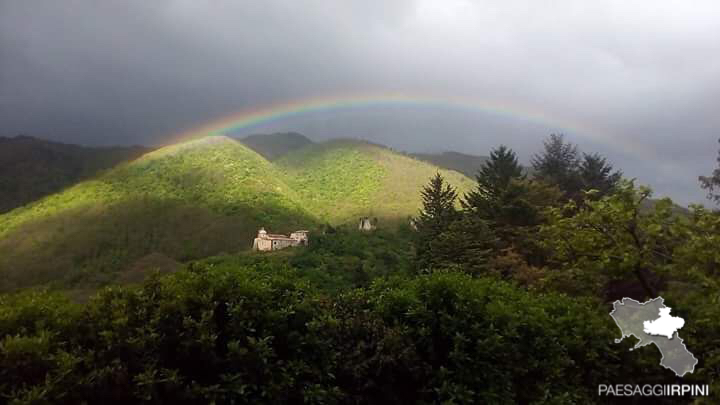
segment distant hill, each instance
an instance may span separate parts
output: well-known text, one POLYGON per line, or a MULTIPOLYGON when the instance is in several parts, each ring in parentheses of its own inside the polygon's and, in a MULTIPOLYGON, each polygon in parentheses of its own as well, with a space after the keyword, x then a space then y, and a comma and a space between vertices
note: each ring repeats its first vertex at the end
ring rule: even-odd
POLYGON ((450 151, 446 152, 432 154, 426 153, 411 153, 408 155, 443 168, 460 172, 473 179, 483 165, 489 158, 486 156, 473 155, 450 151))
MULTIPOLYGON (((655 210, 656 205, 662 200, 658 198, 651 198, 643 201, 640 207, 641 212, 649 212, 655 210)), ((685 216, 689 216, 691 212, 687 207, 681 206, 677 204, 673 203, 671 209, 672 213, 675 215, 685 216)))
POLYGON ((260 225, 282 234, 300 228, 316 229, 323 223, 355 223, 359 216, 379 217, 381 225, 405 222, 408 216, 417 214, 421 205, 420 190, 438 170, 463 193, 471 188, 473 182, 463 175, 396 153, 385 147, 357 141, 342 140, 311 144, 288 153, 273 163, 239 142, 228 137, 208 137, 162 148, 49 196, 0 216, 0 291, 47 283, 64 288, 78 288, 137 279, 152 272, 144 268, 161 263, 172 272, 172 263, 248 249, 260 225))
POLYGON ((294 132, 286 133, 260 134, 246 136, 248 137, 239 138, 240 142, 252 149, 267 159, 273 161, 293 151, 304 147, 313 144, 313 141, 301 134, 294 132))
POLYGON ((101 171, 112 167, 122 162, 132 160, 150 151, 151 149, 139 146, 123 147, 87 147, 53 142, 25 136, 0 137, 0 213, 6 212, 40 198, 59 191, 83 179, 91 177, 101 171))
POLYGON ((286 177, 287 183, 295 190, 305 206, 323 220, 334 223, 352 220, 360 216, 369 216, 387 220, 400 219, 404 221, 408 216, 415 216, 421 206, 420 190, 438 170, 462 194, 473 187, 473 182, 467 177, 458 172, 442 169, 437 166, 403 155, 381 145, 355 140, 332 140, 327 142, 314 144, 289 153, 276 162, 286 177))

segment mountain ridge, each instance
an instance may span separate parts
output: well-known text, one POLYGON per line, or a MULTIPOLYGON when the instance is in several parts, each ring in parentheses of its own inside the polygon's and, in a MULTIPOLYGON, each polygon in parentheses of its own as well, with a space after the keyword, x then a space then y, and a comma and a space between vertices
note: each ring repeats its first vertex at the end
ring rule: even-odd
POLYGON ((297 149, 310 145, 314 143, 311 139, 297 132, 279 132, 270 134, 256 134, 235 138, 264 157, 269 161, 273 161, 297 149))
POLYGON ((407 153, 408 155, 420 160, 430 163, 446 169, 453 170, 462 173, 473 180, 485 162, 490 158, 486 156, 469 154, 452 151, 445 151, 440 153, 407 153))

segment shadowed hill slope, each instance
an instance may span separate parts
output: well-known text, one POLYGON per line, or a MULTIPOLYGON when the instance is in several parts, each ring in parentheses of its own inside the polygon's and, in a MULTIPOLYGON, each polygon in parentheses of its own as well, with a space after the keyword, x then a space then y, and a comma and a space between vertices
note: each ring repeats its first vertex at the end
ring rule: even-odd
POLYGON ((275 160, 293 151, 304 147, 313 144, 311 140, 303 135, 295 132, 284 133, 262 134, 252 135, 239 139, 242 143, 255 151, 267 159, 271 161, 275 160))
POLYGON ((474 178, 482 167, 485 162, 489 159, 487 156, 480 156, 448 151, 449 152, 435 153, 411 153, 410 156, 443 168, 459 172, 471 178, 474 178))
POLYGON ((26 136, 18 136, 10 138, 0 137, 0 213, 6 212, 53 193, 123 162, 132 160, 152 150, 141 146, 121 147, 87 147, 48 141, 26 136))
POLYGON ((159 149, 60 192, 0 216, 0 291, 47 283, 61 288, 84 288, 122 281, 125 273, 150 274, 142 269, 143 257, 165 257, 167 262, 181 262, 222 253, 249 249, 257 229, 262 226, 280 234, 299 229, 316 229, 322 223, 354 225, 360 216, 378 217, 381 226, 404 222, 421 208, 420 190, 438 170, 463 194, 474 185, 466 176, 394 152, 382 146, 359 141, 339 140, 310 145, 290 152, 273 164, 240 142, 226 137, 207 137, 159 149))
POLYGON ((162 148, 128 164, 124 164, 92 180, 82 182, 62 192, 0 216, 0 291, 53 281, 65 286, 110 282, 116 278, 118 272, 145 255, 156 252, 180 261, 247 248, 259 226, 269 226, 278 231, 287 231, 299 227, 307 227, 314 223, 312 215, 302 207, 277 170, 263 158, 238 142, 225 137, 212 137, 162 148))

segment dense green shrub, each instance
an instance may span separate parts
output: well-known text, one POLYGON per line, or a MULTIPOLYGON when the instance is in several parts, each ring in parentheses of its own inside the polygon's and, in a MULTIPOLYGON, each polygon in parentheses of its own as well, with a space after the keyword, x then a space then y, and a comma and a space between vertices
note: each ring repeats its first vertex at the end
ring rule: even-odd
POLYGON ((211 257, 198 262, 199 265, 211 265, 218 269, 232 270, 238 267, 251 267, 260 272, 282 272, 291 277, 306 281, 318 289, 331 294, 336 294, 349 289, 368 286, 373 279, 393 275, 407 275, 412 273, 412 235, 406 230, 379 229, 372 232, 360 232, 352 227, 342 226, 329 233, 313 232, 309 246, 273 252, 247 253, 211 257))
POLYGON ((459 403, 484 402, 569 403, 590 400, 598 383, 636 370, 630 358, 619 359, 625 349, 611 343, 615 327, 589 302, 575 301, 561 295, 533 296, 506 283, 490 279, 475 279, 459 273, 437 273, 411 278, 394 277, 330 298, 284 271, 271 272, 242 267, 224 269, 198 264, 188 271, 149 280, 141 288, 107 288, 82 308, 47 293, 26 293, 4 296, 0 302, 0 395, 9 401, 67 403, 123 403, 143 401, 175 403, 300 403, 387 403, 436 402, 459 403))

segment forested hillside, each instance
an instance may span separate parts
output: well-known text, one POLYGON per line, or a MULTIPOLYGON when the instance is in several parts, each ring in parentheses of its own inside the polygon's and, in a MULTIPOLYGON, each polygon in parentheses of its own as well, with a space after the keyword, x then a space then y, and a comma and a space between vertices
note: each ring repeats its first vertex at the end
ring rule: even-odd
POLYGON ((357 140, 333 140, 324 143, 311 145, 287 154, 276 163, 306 206, 324 220, 333 223, 339 223, 362 216, 369 216, 388 221, 406 220, 416 215, 421 205, 419 192, 428 178, 438 172, 442 173, 450 183, 462 191, 469 191, 473 182, 464 175, 404 156, 383 146, 357 140))
POLYGON ((124 147, 85 147, 48 141, 26 136, 17 136, 12 138, 0 137, 0 213, 6 212, 61 190, 91 176, 98 174, 102 170, 111 168, 122 162, 133 160, 152 149, 140 146, 124 147))
MULTIPOLYGON (((356 223, 359 216, 372 216, 382 219, 381 226, 406 222, 422 207, 419 192, 427 178, 439 169, 428 164, 399 155, 383 147, 354 141, 341 141, 316 144, 291 152, 274 164, 239 142, 227 137, 209 137, 165 147, 56 194, 0 216, 0 289, 7 290, 50 282, 66 287, 84 287, 101 285, 126 278, 121 274, 154 262, 145 256, 166 258, 162 261, 185 261, 215 254, 249 249, 258 228, 263 226, 275 232, 289 232, 296 229, 313 229, 325 222, 335 225, 347 222, 356 223)), ((461 189, 469 189, 471 181, 459 174, 440 170, 461 189)))
POLYGON ((0 287, 5 290, 54 280, 66 285, 107 282, 135 261, 150 253, 160 253, 177 260, 199 258, 225 251, 230 252, 249 247, 259 226, 267 226, 282 232, 314 224, 314 216, 302 207, 295 195, 282 179, 281 173, 259 155, 236 141, 223 137, 201 139, 160 149, 130 163, 122 165, 96 178, 82 182, 64 191, 0 216, 0 287))

